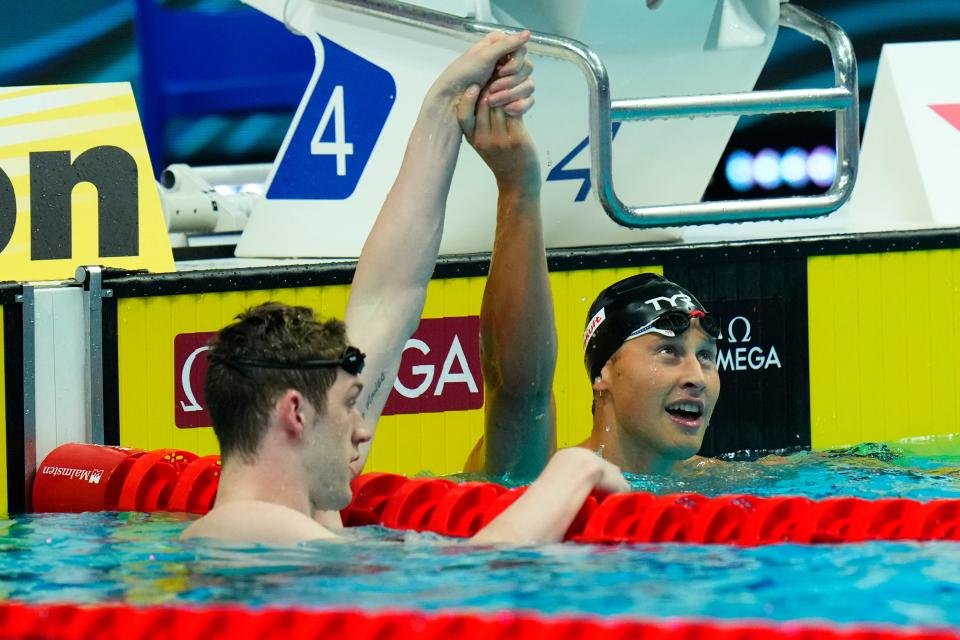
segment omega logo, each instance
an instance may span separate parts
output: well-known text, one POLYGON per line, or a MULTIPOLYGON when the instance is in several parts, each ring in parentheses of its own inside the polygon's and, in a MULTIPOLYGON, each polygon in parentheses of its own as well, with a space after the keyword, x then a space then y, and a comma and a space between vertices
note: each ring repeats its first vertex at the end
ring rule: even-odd
POLYGON ((744 316, 737 316, 729 320, 726 339, 731 343, 737 343, 738 341, 736 337, 735 327, 738 323, 739 320, 743 327, 743 337, 739 340, 745 343, 751 341, 751 325, 748 319, 744 316))
POLYGON ((192 351, 185 360, 181 370, 180 380, 183 392, 187 400, 180 400, 181 409, 186 412, 204 411, 204 407, 197 401, 193 388, 192 389, 191 375, 196 358, 203 352, 208 350, 210 346, 201 346, 192 351))
POLYGON ((474 316, 422 319, 416 332, 405 344, 398 373, 382 415, 401 414, 413 414, 476 409, 482 407, 484 393, 479 350, 479 316, 474 316))
POLYGON ((207 427, 211 425, 210 417, 205 405, 203 385, 208 367, 206 353, 209 349, 208 344, 216 332, 196 332, 176 335, 174 339, 174 368, 173 372, 174 398, 174 420, 177 428, 192 428, 207 427))
MULTIPOLYGON (((752 345, 754 346, 740 346, 719 350, 717 364, 720 371, 731 370, 735 371, 760 370, 766 370, 772 367, 782 369, 782 365, 775 347, 771 345, 768 349, 762 346, 752 345)), ((728 344, 741 344, 750 343, 752 339, 752 326, 748 318, 741 315, 731 319, 727 325, 726 339, 728 344)))
MULTIPOLYGON (((465 383, 470 393, 478 393, 479 389, 474 377, 458 336, 454 335, 453 340, 442 365, 440 375, 433 393, 434 396, 442 396, 445 385, 453 383, 465 383), (454 362, 458 367, 460 372, 453 372, 454 362)), ((412 389, 405 386, 398 375, 394 383, 394 389, 406 398, 418 398, 428 390, 434 379, 435 368, 434 364, 420 364, 411 366, 410 371, 414 376, 423 376, 419 385, 412 389)), ((406 342, 404 353, 409 349, 414 349, 425 355, 430 354, 430 347, 422 340, 412 338, 406 342)))

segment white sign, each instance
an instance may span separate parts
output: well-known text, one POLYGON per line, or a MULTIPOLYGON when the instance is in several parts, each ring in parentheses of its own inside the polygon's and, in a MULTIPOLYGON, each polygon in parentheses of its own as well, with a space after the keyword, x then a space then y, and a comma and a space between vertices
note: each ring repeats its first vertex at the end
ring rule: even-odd
MULTIPOLYGON (((357 257, 397 172, 425 92, 441 71, 468 46, 465 40, 355 13, 322 3, 281 0, 243 0, 312 40, 319 61, 280 154, 264 198, 258 200, 236 249, 239 257, 357 257)), ((509 12, 488 1, 412 0, 411 5, 441 6, 444 12, 479 15, 584 42, 601 57, 609 73, 613 99, 740 92, 752 89, 778 34, 779 0, 661 3, 656 6, 635 0, 606 0, 602 2, 509 2, 509 12), (644 73, 635 72, 640 60, 644 73)), ((616 224, 602 211, 590 173, 589 86, 581 69, 567 61, 538 55, 534 61, 537 105, 524 120, 538 147, 542 179, 543 234, 548 248, 678 240, 681 233, 675 229, 628 230, 616 224)), ((618 198, 632 206, 699 201, 736 124, 735 116, 622 123, 613 127, 613 178, 618 198)), ((494 236, 497 191, 494 176, 470 146, 463 143, 449 196, 440 254, 446 255, 490 250, 494 236)))
POLYGON ((850 203, 844 210, 850 229, 858 231, 960 225, 960 75, 960 40, 942 42, 887 44, 882 50, 862 147, 858 180, 850 203))

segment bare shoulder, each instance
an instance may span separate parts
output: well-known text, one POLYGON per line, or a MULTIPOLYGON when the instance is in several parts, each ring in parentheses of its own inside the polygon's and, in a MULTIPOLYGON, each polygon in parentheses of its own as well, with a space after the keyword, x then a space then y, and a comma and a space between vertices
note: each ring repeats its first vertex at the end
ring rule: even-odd
POLYGON ((314 520, 304 514, 284 506, 267 502, 250 500, 237 500, 215 508, 185 529, 181 535, 181 539, 205 538, 236 542, 243 542, 273 544, 292 544, 320 539, 335 539, 336 535, 314 520))

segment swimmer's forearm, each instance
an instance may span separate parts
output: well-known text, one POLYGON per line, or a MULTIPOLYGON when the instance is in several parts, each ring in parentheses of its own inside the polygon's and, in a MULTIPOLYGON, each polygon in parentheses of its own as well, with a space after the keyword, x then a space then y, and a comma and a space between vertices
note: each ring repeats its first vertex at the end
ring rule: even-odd
MULTIPOLYGON (((408 295, 411 291, 423 293, 432 273, 442 233, 446 201, 460 146, 461 134, 452 106, 441 96, 427 97, 411 135, 398 176, 387 196, 380 213, 365 243, 354 280, 354 294, 373 292, 385 298, 408 295)), ((390 309, 394 319, 416 320, 419 316, 420 306, 390 309)))
POLYGON ((485 362, 497 368, 498 375, 493 377, 508 391, 523 389, 522 393, 550 396, 557 354, 557 339, 540 212, 539 185, 500 194, 498 202, 497 228, 490 273, 484 292, 481 311, 481 330, 485 362))
POLYGON ((351 306, 359 284, 360 294, 371 298, 375 308, 385 298, 400 299, 413 293, 413 304, 385 310, 400 317, 395 320, 410 320, 412 333, 418 320, 427 283, 433 271, 442 231, 446 202, 462 136, 460 117, 473 112, 480 89, 490 78, 498 62, 506 56, 520 51, 530 36, 529 32, 510 35, 490 34, 452 62, 440 75, 428 91, 411 134, 397 179, 389 193, 362 252, 355 276, 351 306))
POLYGON ((497 227, 492 264, 481 307, 481 347, 486 396, 485 436, 481 464, 486 472, 532 478, 542 470, 556 445, 554 412, 551 408, 551 395, 557 357, 557 340, 540 214, 539 179, 532 181, 517 180, 512 185, 500 181, 497 227))
MULTIPOLYGON (((351 338, 368 353, 367 368, 362 377, 365 389, 358 401, 368 424, 373 429, 385 403, 398 370, 403 347, 417 326, 439 247, 447 198, 461 142, 462 130, 458 116, 473 111, 480 88, 489 80, 499 60, 522 49, 531 34, 524 32, 515 35, 490 34, 452 62, 440 75, 428 91, 409 139, 400 170, 363 248, 354 278, 346 316, 351 338)), ((362 463, 368 450, 366 444, 362 449, 362 463)))
MULTIPOLYGON (((398 176, 365 243, 356 269, 346 312, 346 321, 351 340, 367 353, 367 365, 363 375, 364 390, 359 400, 359 406, 370 428, 374 430, 398 371, 403 347, 417 327, 440 244, 447 195, 458 154, 462 135, 456 120, 452 98, 430 94, 426 99, 411 135, 398 176)), ((357 471, 361 470, 369 452, 369 444, 361 447, 361 458, 357 471)))
POLYGON ((566 449, 557 453, 537 480, 531 484, 527 491, 500 515, 472 538, 470 542, 478 544, 506 543, 513 544, 541 544, 561 541, 586 499, 594 489, 603 484, 605 470, 599 463, 603 462, 585 450, 566 449), (590 457, 582 456, 581 451, 587 453, 590 457))

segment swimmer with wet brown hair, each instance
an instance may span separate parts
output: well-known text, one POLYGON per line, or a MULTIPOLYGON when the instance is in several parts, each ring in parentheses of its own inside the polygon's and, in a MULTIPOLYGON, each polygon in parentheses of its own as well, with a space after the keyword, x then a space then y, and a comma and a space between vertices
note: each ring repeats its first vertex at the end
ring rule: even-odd
MULTIPOLYGON (((482 118, 493 108, 519 115, 532 105, 532 85, 523 52, 529 32, 511 35, 491 34, 449 65, 430 89, 411 135, 400 172, 365 244, 356 271, 344 322, 318 320, 311 309, 269 303, 245 312, 218 333, 210 349, 205 397, 222 447, 223 470, 213 510, 187 527, 181 537, 284 544, 337 537, 338 511, 351 501, 350 482, 362 469, 376 424, 398 371, 403 346, 417 325, 439 246, 448 192, 463 132, 474 137, 490 123, 482 118), (482 106, 476 105, 484 87, 482 106)), ((591 490, 624 491, 629 488, 617 468, 586 451, 569 450, 556 455, 527 491, 472 539, 479 543, 532 543, 560 541, 591 490)))

